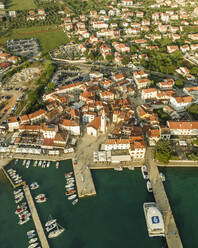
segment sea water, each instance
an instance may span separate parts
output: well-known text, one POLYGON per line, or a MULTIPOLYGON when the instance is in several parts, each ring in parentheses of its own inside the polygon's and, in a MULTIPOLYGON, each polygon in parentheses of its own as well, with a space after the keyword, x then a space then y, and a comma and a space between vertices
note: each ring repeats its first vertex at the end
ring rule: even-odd
MULTIPOLYGON (((158 238, 150 238, 149 239, 143 209, 143 203, 154 200, 152 193, 148 193, 146 189, 146 182, 142 177, 140 169, 135 169, 134 171, 126 170, 121 172, 112 170, 102 170, 92 171, 93 178, 97 192, 96 196, 80 199, 76 205, 72 205, 65 195, 65 181, 64 174, 72 170, 71 160, 60 162, 59 170, 55 168, 55 163, 51 164, 50 168, 33 167, 33 161, 28 169, 23 166, 21 160, 15 166, 13 161, 7 168, 14 167, 28 184, 32 182, 37 181, 40 185, 39 189, 32 191, 33 197, 41 193, 45 193, 48 199, 46 203, 36 205, 43 226, 51 217, 57 219, 57 222, 66 229, 61 235, 54 239, 49 239, 49 244, 51 248, 110 248, 135 247, 142 248, 146 247, 153 248, 159 248, 164 247, 164 239, 158 238)), ((17 224, 19 218, 15 214, 16 206, 13 195, 13 190, 8 182, 7 184, 0 184, 0 248, 19 248, 28 247, 27 231, 34 228, 33 220, 21 226, 17 224)))

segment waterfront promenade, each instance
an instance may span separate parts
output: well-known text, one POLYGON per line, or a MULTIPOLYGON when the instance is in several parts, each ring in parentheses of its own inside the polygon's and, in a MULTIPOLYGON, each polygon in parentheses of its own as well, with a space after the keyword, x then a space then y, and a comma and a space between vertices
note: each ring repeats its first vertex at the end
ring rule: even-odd
POLYGON ((38 236, 40 240, 41 246, 43 248, 49 248, 49 245, 46 237, 41 223, 35 205, 30 191, 28 185, 25 185, 23 188, 27 202, 28 202, 29 208, 31 212, 32 216, 35 226, 38 236))
POLYGON ((162 213, 165 225, 165 235, 167 243, 169 248, 183 248, 183 247, 177 227, 171 209, 164 187, 163 183, 162 183, 158 168, 156 164, 153 159, 153 149, 149 147, 147 149, 146 157, 146 161, 145 161, 148 168, 149 176, 153 188, 153 192, 157 205, 162 213))
POLYGON ((80 163, 76 163, 74 160, 73 163, 73 168, 76 181, 77 190, 79 198, 96 195, 96 192, 95 187, 91 173, 91 172, 88 166, 87 165, 84 169, 83 166, 83 164, 79 162, 80 163))

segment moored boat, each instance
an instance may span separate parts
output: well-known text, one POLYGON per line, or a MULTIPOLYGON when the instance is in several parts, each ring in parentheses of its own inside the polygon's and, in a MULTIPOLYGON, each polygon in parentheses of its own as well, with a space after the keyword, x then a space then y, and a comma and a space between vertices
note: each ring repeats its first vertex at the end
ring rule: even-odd
POLYGON ((36 182, 32 182, 34 183, 30 184, 30 189, 33 190, 38 189, 39 188, 39 184, 36 182))
POLYGON ((29 240, 29 244, 35 243, 38 239, 39 238, 32 238, 29 240))
POLYGON ((47 201, 47 198, 46 197, 42 197, 38 199, 35 201, 38 203, 43 203, 47 201))
POLYGON ((56 223, 56 219, 51 219, 45 223, 45 227, 49 226, 55 223, 56 223))
POLYGON ((60 168, 59 167, 59 162, 56 162, 56 169, 60 168))
POLYGON ((74 199, 76 200, 72 201, 72 205, 73 205, 77 204, 79 200, 78 199, 74 199))
POLYGON ((147 182, 147 188, 148 192, 153 192, 152 185, 149 179, 147 182))
POLYGON ((56 229, 50 232, 49 233, 48 238, 55 238, 59 236, 65 229, 62 227, 57 223, 56 228, 56 229))
POLYGON ((21 219, 19 220, 18 224, 22 225, 28 222, 30 219, 28 216, 27 218, 21 219))
POLYGON ((69 196, 77 192, 75 191, 77 190, 71 190, 69 191, 68 191, 64 194, 68 196, 69 196))
POLYGON ((164 182, 165 182, 166 179, 164 174, 161 172, 160 173, 160 177, 163 183, 164 182))
POLYGON ((14 190, 14 195, 16 195, 20 193, 21 191, 22 193, 22 189, 17 189, 19 190, 14 190))
POLYGON ((28 231, 27 230, 27 235, 31 235, 31 234, 35 233, 35 230, 33 229, 28 231))
POLYGON ((155 202, 146 202, 148 203, 144 203, 143 206, 146 221, 149 237, 155 237, 159 236, 163 237, 165 236, 165 232, 164 223, 162 215, 160 211, 157 207, 155 202))
POLYGON ((68 197, 68 200, 72 200, 72 199, 76 198, 77 195, 75 194, 71 195, 68 197))
POLYGON ((148 180, 149 178, 148 174, 148 170, 146 166, 147 165, 143 165, 141 168, 142 175, 145 180, 148 180))
POLYGON ((35 197, 36 200, 40 198, 45 197, 45 194, 40 194, 35 197))
POLYGON ((27 247, 30 248, 36 248, 34 247, 38 246, 39 243, 37 242, 32 244, 31 244, 27 247))

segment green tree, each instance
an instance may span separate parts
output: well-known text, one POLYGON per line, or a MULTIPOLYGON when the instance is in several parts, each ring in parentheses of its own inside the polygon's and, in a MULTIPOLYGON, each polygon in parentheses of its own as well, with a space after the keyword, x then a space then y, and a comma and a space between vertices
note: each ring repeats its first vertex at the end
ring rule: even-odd
POLYGON ((187 108, 189 109, 187 109, 190 114, 197 120, 198 120, 198 104, 195 103, 193 104, 189 107, 187 108))
POLYGON ((168 164, 169 160, 171 157, 171 145, 169 140, 159 140, 156 145, 155 150, 155 157, 158 161, 163 163, 168 164))
POLYGON ((128 56, 124 56, 121 61, 123 65, 126 65, 130 63, 130 57, 128 56))
POLYGON ((179 88, 183 88, 184 87, 184 83, 181 79, 177 79, 175 82, 175 86, 179 88))

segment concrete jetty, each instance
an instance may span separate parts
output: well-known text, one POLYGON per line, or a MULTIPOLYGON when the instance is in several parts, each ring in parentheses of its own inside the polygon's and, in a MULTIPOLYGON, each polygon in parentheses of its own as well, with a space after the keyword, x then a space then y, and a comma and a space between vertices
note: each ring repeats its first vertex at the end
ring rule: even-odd
POLYGON ((82 163, 78 163, 73 160, 73 168, 76 181, 77 190, 79 198, 96 195, 96 192, 94 183, 92 177, 91 172, 88 166, 84 167, 82 163))
POLYGON ((153 151, 151 148, 147 148, 146 163, 146 164, 148 168, 149 177, 151 182, 156 203, 162 213, 165 225, 165 235, 168 247, 171 248, 183 248, 183 247, 177 227, 171 209, 164 187, 164 186, 161 179, 158 168, 153 159, 153 151))
POLYGON ((28 202, 29 208, 32 215, 33 220, 35 225, 38 236, 40 240, 41 246, 43 248, 49 248, 49 245, 46 237, 41 223, 35 205, 30 191, 28 185, 25 185, 23 188, 27 202, 28 202))

